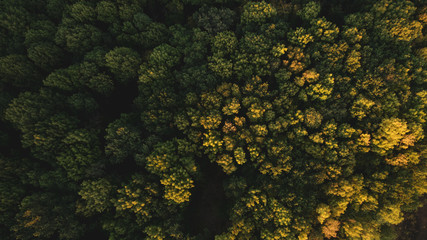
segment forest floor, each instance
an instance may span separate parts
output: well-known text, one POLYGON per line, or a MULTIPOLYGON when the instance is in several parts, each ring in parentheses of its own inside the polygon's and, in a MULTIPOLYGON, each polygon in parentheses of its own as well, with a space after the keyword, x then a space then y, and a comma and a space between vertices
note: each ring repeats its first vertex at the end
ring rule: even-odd
POLYGON ((219 234, 226 230, 226 223, 225 219, 228 219, 227 214, 226 197, 223 188, 223 182, 225 175, 219 166, 208 161, 201 161, 200 168, 203 177, 195 183, 196 187, 192 192, 192 196, 184 218, 187 223, 185 226, 189 226, 188 232, 199 237, 195 239, 213 239, 215 235, 219 234))
POLYGON ((427 240, 427 196, 425 196, 423 202, 423 207, 419 208, 415 212, 411 213, 405 214, 405 219, 402 223, 397 226, 397 230, 399 234, 398 240, 427 240))

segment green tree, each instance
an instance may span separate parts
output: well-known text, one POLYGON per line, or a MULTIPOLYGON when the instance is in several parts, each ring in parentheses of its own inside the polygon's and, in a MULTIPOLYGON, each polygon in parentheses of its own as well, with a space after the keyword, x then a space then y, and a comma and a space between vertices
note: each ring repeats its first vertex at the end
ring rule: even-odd
POLYGON ((81 237, 83 232, 83 226, 79 225, 78 221, 73 213, 74 213, 74 208, 73 199, 68 196, 62 196, 47 192, 43 193, 36 193, 28 196, 23 199, 20 204, 20 210, 16 217, 18 223, 12 228, 17 239, 25 239, 44 238, 57 237, 60 239, 73 239, 81 237))
POLYGON ((372 142, 375 147, 375 151, 381 155, 385 155, 389 151, 395 148, 409 131, 406 121, 396 118, 389 118, 385 119, 381 122, 372 142))
POLYGON ((132 116, 126 115, 122 115, 121 118, 109 124, 108 128, 106 129, 106 133, 107 133, 105 137, 106 141, 105 152, 110 162, 115 163, 122 163, 126 158, 133 157, 139 150, 141 142, 140 132, 136 127, 131 125, 130 121, 132 116))
POLYGON ((210 7, 206 6, 201 7, 197 12, 193 14, 193 18, 196 20, 197 26, 205 30, 211 34, 219 33, 230 29, 235 21, 235 12, 230 9, 224 8, 219 9, 214 7, 210 7))
POLYGON ((112 207, 111 196, 113 188, 111 184, 107 180, 102 178, 97 180, 90 181, 86 181, 82 182, 80 191, 78 192, 81 197, 81 202, 77 204, 77 208, 76 211, 85 215, 85 216, 89 216, 97 213, 101 213, 105 211, 109 208, 112 207))
POLYGON ((25 87, 29 88, 31 86, 38 85, 40 81, 40 76, 38 72, 33 63, 29 61, 27 57, 22 55, 12 54, 14 55, 2 56, 0 59, 0 75, 1 83, 5 84, 9 84, 13 86, 20 87, 25 87))
POLYGON ((55 43, 65 48, 66 50, 76 54, 80 54, 85 52, 100 44, 102 40, 102 34, 100 30, 96 27, 92 25, 88 24, 83 24, 81 25, 61 25, 59 26, 55 36, 55 43))
POLYGON ((66 171, 69 178, 76 181, 80 180, 85 177, 90 176, 91 171, 89 170, 93 167, 98 167, 93 164, 100 161, 100 156, 101 152, 99 146, 97 146, 96 134, 88 131, 84 129, 77 129, 67 134, 65 138, 62 140, 64 147, 62 151, 60 151, 57 157, 58 164, 63 167, 66 171))
POLYGON ((133 78, 136 78, 137 74, 137 70, 141 62, 139 54, 131 49, 130 48, 120 47, 121 48, 116 48, 112 50, 105 55, 106 66, 110 68, 111 72, 122 82, 126 82, 133 78))

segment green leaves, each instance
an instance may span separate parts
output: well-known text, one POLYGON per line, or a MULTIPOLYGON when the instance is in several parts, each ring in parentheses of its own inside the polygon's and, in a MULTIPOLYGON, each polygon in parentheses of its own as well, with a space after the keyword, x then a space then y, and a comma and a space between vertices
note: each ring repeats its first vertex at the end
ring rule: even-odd
POLYGON ((303 6, 304 7, 297 12, 297 13, 303 20, 310 21, 315 18, 319 15, 321 9, 321 5, 317 2, 313 1, 311 1, 309 2, 303 6))
POLYGON ((0 144, 2 154, 0 161, 0 233, 6 239, 88 239, 95 233, 101 238, 126 240, 145 239, 344 239, 383 239, 386 229, 402 221, 405 212, 417 208, 419 197, 427 192, 426 150, 424 131, 427 120, 425 82, 426 51, 422 31, 427 19, 420 1, 400 0, 363 1, 359 4, 335 5, 326 1, 155 0, 47 1, 5 0, 0 5, 0 144), (193 228, 199 222, 208 227, 204 230, 193 228))
POLYGON ((59 27, 57 32, 55 36, 55 43, 63 47, 67 50, 71 52, 76 54, 80 54, 85 52, 100 44, 102 39, 102 35, 100 30, 94 26, 89 24, 84 24, 80 25, 63 25, 59 27))
POLYGON ((47 192, 45 193, 38 193, 27 196, 22 201, 20 207, 20 211, 17 215, 17 223, 12 229, 15 233, 16 238, 21 239, 49 238, 56 235, 61 239, 73 239, 81 237, 84 230, 83 228, 78 222, 75 216, 73 215, 74 209, 71 199, 67 196, 56 195, 52 193, 47 192))
POLYGON ((154 66, 160 66, 168 68, 170 68, 178 64, 180 59, 180 52, 175 48, 167 44, 163 44, 153 49, 153 51, 150 55, 150 57, 148 63, 154 66))
POLYGON ((194 187, 194 182, 191 176, 196 174, 197 170, 193 157, 186 151, 177 153, 176 150, 175 141, 170 141, 168 142, 160 143, 155 146, 154 150, 146 159, 146 169, 152 173, 157 175, 161 178, 160 182, 164 187, 164 198, 173 204, 181 204, 189 201, 191 196, 190 189, 194 187))
POLYGON ((223 57, 233 53, 237 46, 238 41, 234 32, 226 31, 218 33, 215 37, 212 43, 212 52, 216 55, 222 56, 223 57))
POLYGON ((100 150, 98 145, 97 147, 96 135, 92 133, 85 130, 76 130, 71 132, 62 140, 64 144, 64 149, 62 150, 57 158, 58 164, 63 167, 66 171, 69 178, 75 181, 81 180, 81 179, 91 175, 91 169, 96 162, 99 161, 100 155, 100 150))
POLYGON ((273 6, 263 1, 259 2, 249 2, 243 6, 243 12, 241 16, 241 21, 243 24, 258 23, 264 23, 269 19, 275 16, 277 13, 273 6))
POLYGON ((78 193, 81 197, 83 201, 77 206, 77 213, 83 213, 86 217, 97 213, 101 213, 107 210, 112 205, 111 200, 111 195, 113 187, 106 179, 102 178, 97 180, 89 181, 84 181, 81 185, 81 189, 78 193))
POLYGON ((112 50, 105 55, 106 66, 110 68, 111 72, 122 82, 127 82, 133 78, 136 78, 137 74, 137 70, 140 64, 141 64, 141 60, 139 54, 133 50, 129 48, 124 47, 120 47, 112 50))
POLYGON ((125 159, 129 157, 133 157, 139 150, 141 142, 140 133, 137 128, 129 123, 131 121, 131 117, 127 115, 122 115, 122 117, 110 124, 106 130, 107 133, 105 137, 106 143, 105 152, 111 163, 115 164, 122 163, 125 159))
POLYGON ((39 83, 39 75, 37 70, 34 66, 33 63, 28 60, 26 56, 14 54, 13 55, 3 56, 0 59, 0 80, 2 84, 6 84, 18 87, 28 87, 36 85, 36 87, 39 83))
POLYGON ((409 131, 407 127, 407 123, 397 118, 391 118, 387 119, 383 119, 381 123, 379 124, 379 128, 376 133, 374 137, 373 143, 376 147, 375 151, 381 155, 385 155, 389 151, 395 148, 409 131))
POLYGON ((220 9, 212 7, 202 6, 198 11, 193 14, 193 19, 197 22, 197 26, 207 31, 208 33, 213 34, 219 33, 230 29, 235 21, 235 12, 230 9, 224 8, 220 8, 220 9))

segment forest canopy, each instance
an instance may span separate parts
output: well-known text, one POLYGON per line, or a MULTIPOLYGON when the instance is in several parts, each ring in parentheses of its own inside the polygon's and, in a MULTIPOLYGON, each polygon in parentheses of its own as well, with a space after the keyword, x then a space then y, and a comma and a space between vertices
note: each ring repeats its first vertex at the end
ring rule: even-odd
POLYGON ((427 192, 427 144, 426 140, 427 102, 427 7, 424 0, 273 0, 269 1, 227 0, 1 0, 0 5, 0 235, 3 240, 55 239, 164 240, 279 240, 318 240, 325 239, 374 240, 397 239, 396 225, 404 221, 404 213, 412 212, 422 205, 421 199, 427 192))

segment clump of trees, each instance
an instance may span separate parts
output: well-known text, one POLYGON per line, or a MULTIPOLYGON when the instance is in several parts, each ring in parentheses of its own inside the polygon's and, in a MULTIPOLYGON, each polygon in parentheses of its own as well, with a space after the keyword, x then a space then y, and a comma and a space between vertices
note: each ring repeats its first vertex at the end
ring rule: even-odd
POLYGON ((89 239, 94 233, 107 239, 237 239, 396 239, 395 226, 404 220, 404 213, 416 210, 421 204, 419 199, 427 192, 427 146, 424 134, 427 118, 426 62, 427 54, 425 33, 427 18, 422 1, 413 0, 339 1, 162 0, 44 1, 4 0, 0 5, 0 234, 5 239, 89 239), (209 226, 210 216, 192 218, 195 201, 204 201, 213 208, 222 207, 221 227, 209 226), (217 191, 219 185, 224 198, 194 198, 202 192, 217 191), (191 227, 203 223, 207 226, 203 231, 195 232, 191 227))

